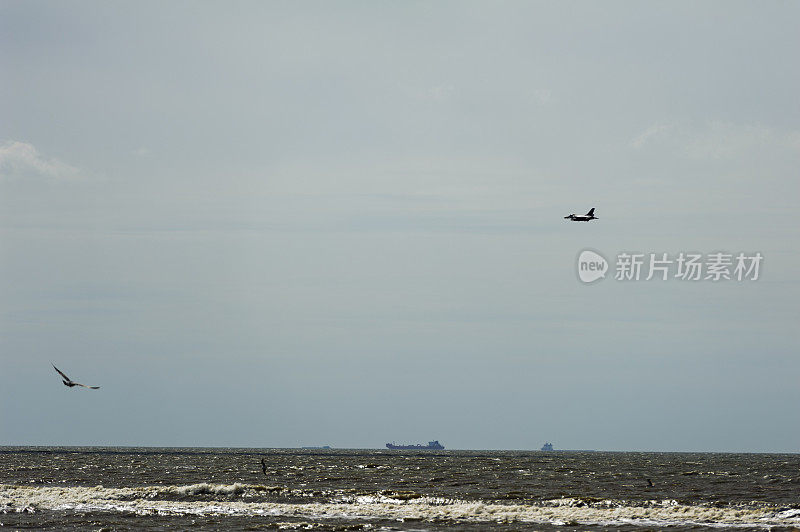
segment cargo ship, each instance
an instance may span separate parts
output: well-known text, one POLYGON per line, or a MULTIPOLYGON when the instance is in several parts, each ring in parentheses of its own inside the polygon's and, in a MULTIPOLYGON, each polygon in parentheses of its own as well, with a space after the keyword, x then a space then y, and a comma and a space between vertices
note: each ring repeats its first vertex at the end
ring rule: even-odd
POLYGON ((435 440, 436 441, 431 441, 426 445, 419 444, 411 445, 397 445, 394 443, 387 443, 386 446, 388 449, 399 450, 443 450, 445 447, 435 440))

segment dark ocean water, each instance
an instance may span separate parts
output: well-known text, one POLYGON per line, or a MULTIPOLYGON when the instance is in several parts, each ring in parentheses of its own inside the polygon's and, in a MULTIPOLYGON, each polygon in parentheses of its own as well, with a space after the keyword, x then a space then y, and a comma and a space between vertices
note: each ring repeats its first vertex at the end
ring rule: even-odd
POLYGON ((189 530, 606 530, 800 529, 800 454, 762 454, 441 451, 99 448, 0 448, 0 525, 14 529, 189 530), (266 459, 267 475, 262 474, 261 458, 266 459))

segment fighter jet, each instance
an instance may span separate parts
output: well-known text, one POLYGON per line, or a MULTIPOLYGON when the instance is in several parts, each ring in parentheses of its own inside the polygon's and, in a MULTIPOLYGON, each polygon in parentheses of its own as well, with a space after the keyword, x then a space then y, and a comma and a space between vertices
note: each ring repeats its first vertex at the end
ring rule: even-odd
POLYGON ((63 377, 63 384, 69 387, 80 386, 85 388, 94 389, 99 389, 99 386, 91 386, 82 384, 75 382, 70 379, 62 372, 58 368, 53 365, 54 369, 63 377))
POLYGON ((589 221, 597 219, 594 215, 595 208, 592 208, 587 214, 583 215, 570 214, 570 215, 564 217, 564 219, 568 219, 572 221, 589 221))

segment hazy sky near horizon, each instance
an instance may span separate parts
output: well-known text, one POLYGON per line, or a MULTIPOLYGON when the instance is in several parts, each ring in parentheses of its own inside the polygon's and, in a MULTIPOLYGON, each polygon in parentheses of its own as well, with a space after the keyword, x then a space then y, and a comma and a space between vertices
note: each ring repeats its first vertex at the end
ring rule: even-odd
POLYGON ((796 203, 800 197, 799 2, 16 2, 1 0, 0 19, 0 444, 381 447, 386 441, 421 442, 436 438, 449 448, 536 449, 546 440, 561 448, 800 452, 800 283, 796 203), (575 275, 575 256, 589 247, 613 261, 617 253, 760 252, 764 260, 758 282, 614 281, 583 285, 575 275), (79 382, 102 385, 99 391, 61 386, 51 362, 79 382), (595 206, 600 220, 586 224, 562 220, 595 206))

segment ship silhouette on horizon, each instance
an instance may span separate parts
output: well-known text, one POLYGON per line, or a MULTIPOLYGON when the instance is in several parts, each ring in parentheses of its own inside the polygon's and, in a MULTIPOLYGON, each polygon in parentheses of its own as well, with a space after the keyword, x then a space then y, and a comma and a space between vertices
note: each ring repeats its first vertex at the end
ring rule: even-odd
POLYGON ((439 443, 437 439, 433 441, 429 441, 427 445, 418 444, 410 445, 398 445, 394 443, 387 443, 386 446, 388 449, 397 450, 443 450, 444 446, 439 443))

